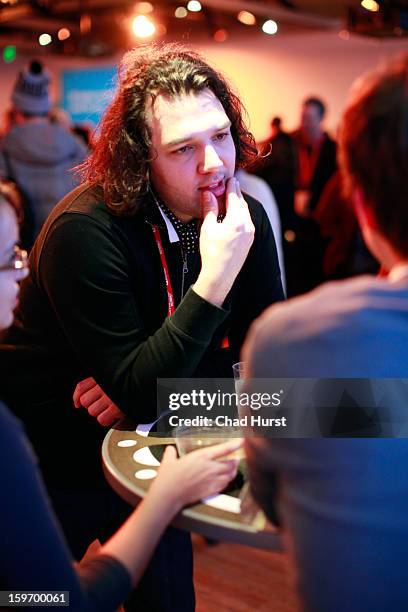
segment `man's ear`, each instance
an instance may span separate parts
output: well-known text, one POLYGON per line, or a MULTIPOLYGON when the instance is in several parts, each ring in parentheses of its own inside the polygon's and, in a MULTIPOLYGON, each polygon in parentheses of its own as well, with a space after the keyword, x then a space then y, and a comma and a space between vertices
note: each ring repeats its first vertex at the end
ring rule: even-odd
POLYGON ((368 206, 364 197, 363 193, 359 187, 355 187, 353 191, 353 203, 356 216, 361 230, 363 234, 366 229, 375 230, 377 225, 375 219, 372 209, 368 206))

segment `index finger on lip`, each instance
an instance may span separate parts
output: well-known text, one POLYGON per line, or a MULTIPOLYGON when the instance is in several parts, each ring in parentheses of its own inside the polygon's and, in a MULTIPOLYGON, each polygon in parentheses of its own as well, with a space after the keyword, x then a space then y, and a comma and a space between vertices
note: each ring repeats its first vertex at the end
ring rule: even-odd
POLYGON ((237 193, 240 199, 246 204, 246 202, 244 198, 242 193, 240 184, 238 180, 237 181, 237 193))
POLYGON ((227 182, 226 197, 226 208, 227 212, 231 206, 236 209, 240 204, 240 200, 239 195, 237 191, 237 181, 234 176, 227 182))

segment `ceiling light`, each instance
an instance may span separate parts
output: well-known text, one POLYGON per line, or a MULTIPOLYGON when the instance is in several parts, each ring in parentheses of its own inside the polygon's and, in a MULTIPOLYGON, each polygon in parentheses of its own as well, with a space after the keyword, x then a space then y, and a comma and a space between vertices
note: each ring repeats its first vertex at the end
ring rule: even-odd
POLYGON ((143 15, 139 15, 133 19, 132 25, 132 29, 135 35, 140 38, 146 38, 151 36, 156 32, 156 28, 152 21, 143 15))
POLYGON ((40 35, 38 39, 39 43, 41 46, 45 46, 51 43, 52 42, 52 38, 48 33, 44 33, 40 35))
POLYGON ((274 20, 270 19, 266 21, 265 21, 263 25, 262 26, 262 31, 267 34, 270 35, 275 35, 278 30, 278 26, 277 24, 274 20))
POLYGON ((367 10, 370 11, 374 12, 378 12, 380 8, 378 3, 374 0, 361 0, 361 6, 367 10))
POLYGON ((188 15, 188 11, 187 10, 185 7, 177 7, 174 14, 176 18, 180 18, 178 19, 184 18, 188 15))
POLYGON ((69 38, 71 34, 70 30, 66 28, 61 28, 58 32, 58 34, 57 35, 59 40, 61 41, 65 40, 69 38))
POLYGON ((256 24, 256 18, 251 12, 243 10, 238 13, 237 18, 241 23, 251 26, 256 24))
POLYGON ((201 11, 202 7, 200 2, 197 0, 190 0, 187 5, 187 9, 192 12, 197 12, 201 11))

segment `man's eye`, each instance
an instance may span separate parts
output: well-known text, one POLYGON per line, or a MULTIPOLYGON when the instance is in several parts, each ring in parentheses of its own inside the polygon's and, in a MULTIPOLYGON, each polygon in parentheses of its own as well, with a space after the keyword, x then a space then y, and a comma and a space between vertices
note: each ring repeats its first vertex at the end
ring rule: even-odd
POLYGON ((226 139, 229 135, 229 133, 227 132, 224 133, 216 134, 215 139, 218 141, 222 141, 226 139))
POLYGON ((186 145, 182 147, 173 152, 176 154, 182 154, 187 152, 193 149, 191 145, 186 145))

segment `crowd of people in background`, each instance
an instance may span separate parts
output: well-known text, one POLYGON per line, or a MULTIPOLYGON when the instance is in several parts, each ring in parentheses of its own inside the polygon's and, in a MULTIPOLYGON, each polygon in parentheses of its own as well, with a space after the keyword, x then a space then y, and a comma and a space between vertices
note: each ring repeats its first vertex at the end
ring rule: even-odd
POLYGON ((369 253, 362 239, 352 205, 344 196, 336 159, 336 142, 322 129, 327 107, 321 98, 309 97, 302 102, 299 127, 292 134, 283 130, 281 117, 272 117, 270 137, 259 144, 260 157, 249 170, 265 180, 274 194, 280 212, 288 298, 305 293, 327 280, 339 279, 365 273, 377 273, 378 264, 369 253))

